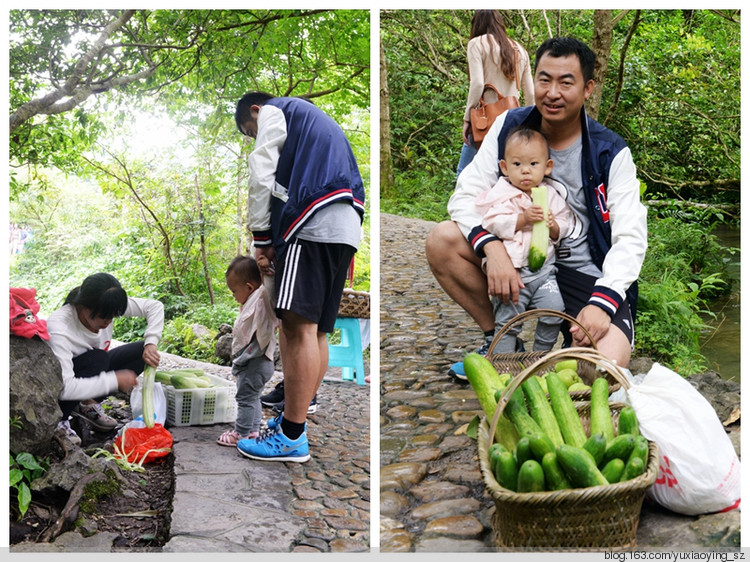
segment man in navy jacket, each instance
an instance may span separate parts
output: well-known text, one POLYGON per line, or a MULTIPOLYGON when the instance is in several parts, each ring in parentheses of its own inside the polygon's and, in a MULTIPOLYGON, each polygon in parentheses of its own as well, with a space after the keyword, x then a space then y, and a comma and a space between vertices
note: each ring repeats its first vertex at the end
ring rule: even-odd
MULTIPOLYGON (((427 257, 435 277, 450 297, 467 311, 485 334, 485 342, 479 351, 485 353, 495 333, 494 317, 487 294, 497 296, 505 302, 517 302, 521 281, 509 260, 501 241, 484 230, 474 205, 476 195, 494 185, 499 176, 498 162, 503 156, 504 140, 510 130, 522 124, 536 128, 547 136, 554 165, 551 177, 564 185, 566 201, 575 213, 578 228, 560 243, 556 256, 557 276, 567 312, 590 332, 600 351, 623 367, 628 366, 632 349, 638 278, 647 246, 646 210, 640 201, 639 183, 630 150, 620 137, 587 116, 583 107, 594 88, 593 74, 594 54, 584 43, 572 38, 555 38, 545 41, 537 50, 535 68, 535 106, 511 110, 498 117, 488 134, 493 141, 485 140, 473 162, 462 172, 448 206, 451 220, 438 224, 428 237, 426 244, 427 257), (482 257, 487 257, 486 276, 481 269, 482 257)), ((571 345, 590 345, 582 331, 573 324, 569 337, 571 345)), ((451 367, 450 374, 461 380, 466 380, 460 361, 451 367)))
POLYGON ((265 256, 275 268, 276 312, 281 321, 280 349, 284 373, 284 411, 266 424, 271 431, 256 439, 244 439, 237 442, 240 453, 253 459, 304 462, 310 459, 306 430, 307 413, 328 366, 327 334, 333 330, 348 269, 360 241, 365 194, 362 180, 349 143, 340 126, 329 116, 306 99, 285 97, 277 98, 261 92, 251 92, 239 99, 235 114, 236 125, 241 133, 256 140, 249 161, 248 229, 252 232, 257 257, 265 256))

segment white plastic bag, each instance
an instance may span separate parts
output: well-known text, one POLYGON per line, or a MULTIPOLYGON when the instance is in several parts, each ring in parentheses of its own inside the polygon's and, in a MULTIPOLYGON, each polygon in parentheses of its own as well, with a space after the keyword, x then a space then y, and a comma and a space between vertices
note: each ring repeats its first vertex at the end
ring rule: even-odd
MULTIPOLYGON (((166 394, 161 383, 155 382, 153 396, 154 404, 154 412, 155 422, 164 425, 166 420, 167 412, 167 401, 166 394)), ((132 390, 130 396, 130 403, 132 415, 134 421, 143 421, 142 412, 142 379, 143 375, 138 376, 139 383, 132 390)))
POLYGON ((655 363, 643 381, 628 388, 626 402, 634 407, 642 435, 657 444, 659 453, 659 472, 655 483, 646 491, 649 497, 666 508, 681 514, 694 515, 740 509, 740 463, 733 446, 712 406, 690 383, 677 373, 655 363))

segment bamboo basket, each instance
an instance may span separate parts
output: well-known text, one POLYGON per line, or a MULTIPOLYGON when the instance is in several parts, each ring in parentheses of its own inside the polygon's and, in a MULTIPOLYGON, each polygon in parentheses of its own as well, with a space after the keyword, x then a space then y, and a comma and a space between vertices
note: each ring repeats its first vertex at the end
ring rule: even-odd
MULTIPOLYGON (((559 360, 572 358, 593 363, 604 369, 626 389, 631 385, 616 365, 596 351, 588 348, 569 348, 552 352, 528 367, 511 381, 499 401, 491 423, 484 418, 478 430, 478 447, 481 473, 488 492, 494 500, 496 508, 492 521, 497 546, 503 549, 524 550, 545 550, 564 549, 590 551, 630 549, 636 546, 636 534, 642 504, 647 488, 654 483, 658 472, 658 451, 655 443, 650 442, 646 471, 640 476, 628 481, 603 486, 544 492, 517 493, 499 486, 490 468, 488 455, 498 421, 510 397, 520 384, 540 368, 559 360)), ((590 402, 577 402, 576 407, 587 435, 590 431, 590 402)), ((617 430, 620 410, 626 405, 621 403, 611 403, 610 408, 614 425, 617 430)))
MULTIPOLYGON (((590 333, 573 317, 563 312, 552 309, 532 309, 519 314, 506 323, 495 336, 488 350, 486 357, 493 365, 499 373, 510 373, 515 376, 537 361, 545 357, 550 351, 533 351, 498 354, 493 353, 501 338, 507 334, 513 327, 526 321, 546 316, 556 316, 580 327, 591 343, 592 349, 596 352, 596 345, 590 333)), ((619 389, 620 385, 618 381, 608 373, 597 372, 596 364, 589 361, 578 359, 578 375, 589 387, 595 378, 605 376, 609 383, 609 390, 610 394, 619 389)), ((570 392, 573 401, 584 401, 590 399, 590 390, 570 392)))
POLYGON ((342 296, 341 301, 339 306, 338 317, 363 318, 370 318, 370 295, 366 292, 359 292, 345 287, 342 296))

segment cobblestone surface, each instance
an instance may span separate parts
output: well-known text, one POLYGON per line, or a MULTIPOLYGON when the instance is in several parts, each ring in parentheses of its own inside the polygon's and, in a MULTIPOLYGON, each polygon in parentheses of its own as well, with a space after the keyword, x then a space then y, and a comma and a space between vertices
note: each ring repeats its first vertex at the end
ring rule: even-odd
MULTIPOLYGON (((382 552, 466 552, 493 551, 495 539, 491 521, 495 503, 485 490, 479 467, 476 442, 466 435, 466 425, 482 410, 471 388, 452 381, 447 374, 450 365, 478 346, 483 335, 465 312, 448 298, 434 279, 424 256, 424 240, 435 223, 381 214, 380 348, 380 547, 382 552)), ((739 512, 700 517, 683 517, 644 504, 638 531, 638 548, 696 549, 739 546, 739 512)))
MULTIPOLYGON (((293 552, 364 552, 370 549, 370 386, 341 381, 340 369, 330 368, 318 392, 318 411, 308 416, 308 438, 310 442, 311 460, 305 463, 281 463, 292 486, 295 496, 287 507, 288 511, 303 520, 303 530, 290 547, 293 552)), ((185 366, 192 362, 163 353, 160 367, 165 370, 185 366)), ((231 368, 202 363, 201 367, 208 373, 232 380, 231 368)), ((282 378, 282 373, 276 372, 265 388, 269 392, 282 378)), ((216 436, 233 426, 215 425, 216 436)), ((275 415, 268 409, 264 409, 264 418, 275 415)), ((258 543, 255 547, 263 551, 263 545, 258 543)))

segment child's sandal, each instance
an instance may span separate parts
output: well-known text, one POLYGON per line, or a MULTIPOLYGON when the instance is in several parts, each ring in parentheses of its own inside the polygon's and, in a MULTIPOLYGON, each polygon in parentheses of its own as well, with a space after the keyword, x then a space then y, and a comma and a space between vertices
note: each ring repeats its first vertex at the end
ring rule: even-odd
POLYGON ((238 441, 242 439, 242 436, 234 430, 228 430, 221 434, 217 440, 217 444, 223 446, 232 447, 236 447, 238 441))

